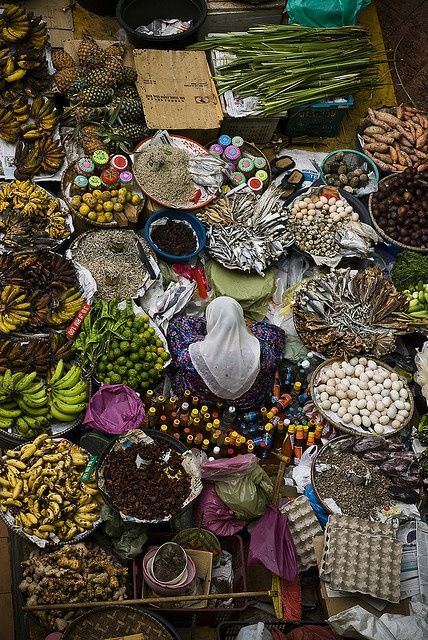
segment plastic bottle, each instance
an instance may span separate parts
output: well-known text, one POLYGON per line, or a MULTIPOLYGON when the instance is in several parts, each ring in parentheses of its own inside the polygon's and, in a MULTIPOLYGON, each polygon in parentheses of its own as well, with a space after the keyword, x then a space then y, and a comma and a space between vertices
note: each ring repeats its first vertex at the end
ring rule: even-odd
POLYGON ((294 450, 293 448, 294 456, 296 459, 300 459, 302 456, 304 448, 304 441, 303 426, 298 425, 300 426, 297 426, 294 444, 294 450))
POLYGON ((281 390, 280 383, 280 379, 278 370, 276 370, 274 376, 274 381, 272 393, 272 403, 274 403, 278 401, 280 396, 280 388, 281 390))
POLYGON ((162 424, 160 428, 160 432, 164 434, 167 434, 168 430, 168 426, 166 424, 162 424))
POLYGON ((147 409, 151 407, 154 394, 153 390, 149 389, 146 392, 144 400, 144 404, 146 408, 147 409))
POLYGON ((315 429, 314 436, 314 442, 317 443, 321 441, 321 438, 324 427, 322 424, 317 424, 315 429))
POLYGON ((204 439, 202 442, 201 448, 203 451, 207 451, 209 449, 210 441, 208 439, 204 439))
POLYGON ((236 417, 236 409, 234 406, 230 406, 223 414, 221 422, 221 426, 222 430, 227 430, 231 428, 235 421, 236 417))
POLYGON ((182 404, 179 412, 180 416, 187 415, 189 414, 189 410, 190 408, 188 403, 187 402, 183 402, 182 404))
POLYGON ((221 455, 220 447, 216 446, 214 446, 212 452, 213 458, 215 459, 219 459, 221 455))
POLYGON ((155 428, 157 419, 156 414, 156 408, 154 407, 150 407, 148 411, 148 424, 149 428, 155 428))
POLYGON ((163 395, 159 395, 156 399, 154 405, 157 411, 159 412, 163 411, 164 404, 165 400, 165 398, 163 395))

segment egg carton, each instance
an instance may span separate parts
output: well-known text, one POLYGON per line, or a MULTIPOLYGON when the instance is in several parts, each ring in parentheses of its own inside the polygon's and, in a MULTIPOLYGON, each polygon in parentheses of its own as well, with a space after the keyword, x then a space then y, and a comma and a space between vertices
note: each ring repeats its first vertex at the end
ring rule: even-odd
POLYGON ((289 528, 295 545, 299 572, 304 571, 317 564, 313 546, 313 538, 322 533, 322 529, 306 496, 300 496, 293 501, 282 506, 279 510, 287 516, 289 528))
POLYGON ((329 584, 330 588, 334 590, 361 593, 397 604, 400 600, 400 580, 402 545, 394 536, 394 530, 392 526, 386 523, 373 523, 356 517, 332 515, 329 519, 324 538, 324 548, 320 571, 320 578, 329 584))

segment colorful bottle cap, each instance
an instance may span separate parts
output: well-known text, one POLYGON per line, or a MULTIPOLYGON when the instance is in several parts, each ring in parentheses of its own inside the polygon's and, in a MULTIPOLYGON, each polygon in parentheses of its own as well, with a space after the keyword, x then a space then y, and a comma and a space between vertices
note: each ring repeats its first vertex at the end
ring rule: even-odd
POLYGON ((241 158, 238 163, 238 170, 247 176, 250 176, 254 174, 254 164, 252 160, 248 158, 241 158))
POLYGON ((211 145, 209 149, 210 154, 215 156, 216 157, 220 157, 222 154, 224 150, 223 146, 220 144, 216 143, 212 145, 211 145))
POLYGON ((230 145, 231 145, 232 141, 231 137, 225 134, 222 134, 218 139, 218 143, 224 148, 230 145))
POLYGON ((90 157, 82 157, 78 162, 77 168, 78 168, 79 173, 86 175, 93 173, 94 169, 94 164, 90 157))
POLYGON ((233 163, 229 162, 228 164, 227 162, 227 167, 230 172, 234 173, 237 169, 236 165, 233 163))
POLYGON ((133 180, 134 177, 132 172, 128 171, 122 171, 119 176, 120 183, 124 185, 128 185, 132 184, 133 180))
POLYGON ((240 172, 233 172, 231 176, 231 181, 234 186, 238 186, 245 183, 246 179, 244 175, 240 172))
POLYGON ((254 165, 257 170, 260 169, 265 169, 267 165, 267 162, 265 158, 263 157, 258 157, 254 158, 254 165))
POLYGON ((89 187, 92 189, 100 189, 101 185, 102 187, 102 182, 100 177, 96 176, 91 176, 89 179, 89 187))
POLYGON ((239 148, 243 146, 244 144, 244 139, 240 136, 234 136, 232 139, 232 145, 233 145, 239 148))
POLYGON ((263 190, 263 182, 257 177, 253 177, 249 179, 248 184, 251 190, 255 193, 261 193, 263 190))
POLYGON ((110 163, 112 167, 120 171, 124 171, 128 166, 128 162, 127 158, 123 155, 119 154, 115 154, 111 159, 110 163))
POLYGON ((105 186, 110 187, 114 186, 118 183, 119 179, 119 171, 116 169, 111 167, 104 169, 101 173, 101 178, 102 182, 105 186))
POLYGON ((96 150, 92 155, 92 159, 95 166, 95 167, 100 168, 98 169, 105 168, 109 163, 109 155, 106 151, 102 150, 96 150))
POLYGON ((260 179, 263 183, 265 185, 266 185, 269 179, 268 173, 264 170, 258 170, 255 175, 255 177, 260 179))
POLYGON ((87 187, 88 185, 88 180, 86 176, 80 174, 76 176, 74 180, 74 185, 79 188, 83 189, 87 187))
POLYGON ((232 162, 236 162, 240 159, 241 155, 241 152, 239 148, 235 146, 231 145, 230 145, 224 149, 223 158, 224 158, 226 162, 230 161, 232 162))

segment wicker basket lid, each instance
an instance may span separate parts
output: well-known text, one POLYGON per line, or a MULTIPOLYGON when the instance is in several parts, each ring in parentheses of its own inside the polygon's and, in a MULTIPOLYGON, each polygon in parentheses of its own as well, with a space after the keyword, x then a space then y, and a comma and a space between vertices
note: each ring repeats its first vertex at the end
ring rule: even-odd
POLYGON ((95 608, 84 614, 71 623, 64 633, 62 640, 102 640, 134 634, 143 633, 146 640, 177 640, 178 634, 173 636, 167 628, 157 619, 142 609, 128 606, 109 606, 107 607, 95 608))

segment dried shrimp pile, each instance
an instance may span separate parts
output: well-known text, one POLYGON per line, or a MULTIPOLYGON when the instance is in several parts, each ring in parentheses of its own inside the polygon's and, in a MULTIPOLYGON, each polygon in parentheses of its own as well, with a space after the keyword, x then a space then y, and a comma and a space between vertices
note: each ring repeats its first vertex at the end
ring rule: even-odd
POLYGON ((266 191, 260 198, 247 189, 236 191, 231 196, 223 196, 211 205, 197 212, 198 217, 207 225, 207 242, 206 249, 213 258, 228 268, 234 268, 246 271, 254 270, 261 275, 273 260, 278 259, 293 242, 293 236, 287 231, 288 223, 286 209, 279 197, 281 190, 272 185, 266 191))
POLYGON ((350 269, 337 270, 325 276, 313 279, 299 289, 294 302, 294 322, 299 335, 306 346, 330 357, 359 354, 364 352, 371 353, 376 356, 381 356, 394 350, 396 333, 405 333, 405 325, 392 314, 405 305, 405 297, 396 290, 393 284, 385 279, 380 268, 372 266, 354 275, 350 269))

